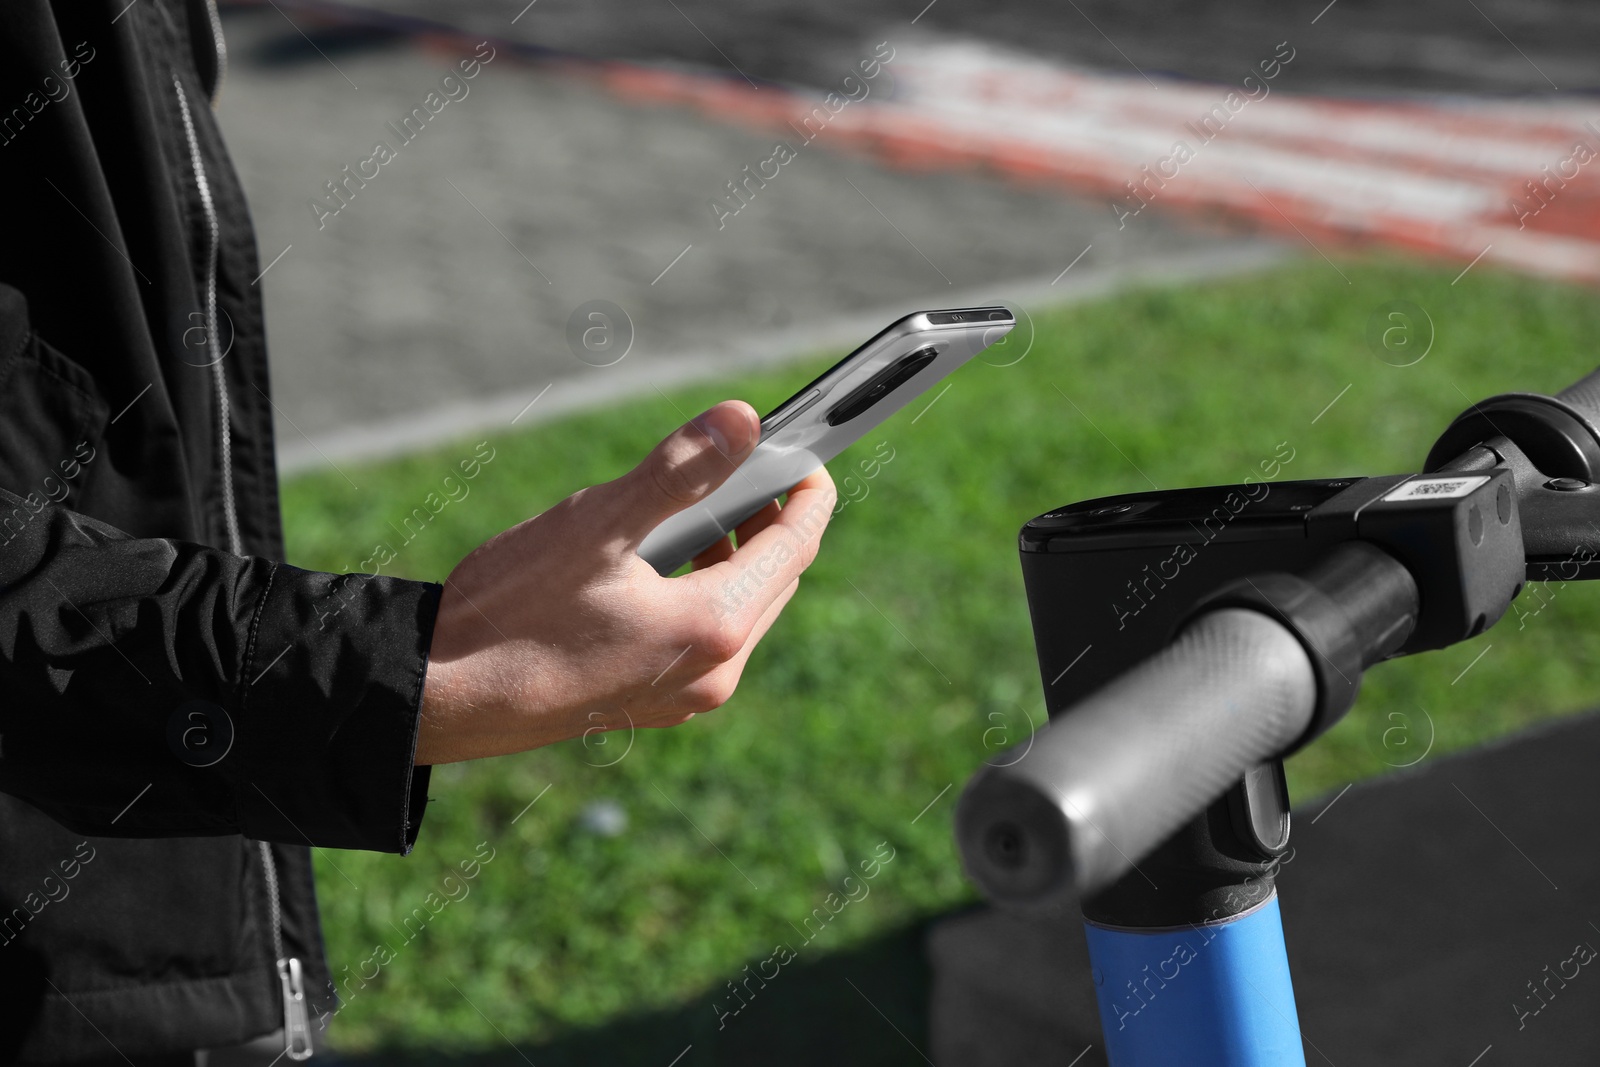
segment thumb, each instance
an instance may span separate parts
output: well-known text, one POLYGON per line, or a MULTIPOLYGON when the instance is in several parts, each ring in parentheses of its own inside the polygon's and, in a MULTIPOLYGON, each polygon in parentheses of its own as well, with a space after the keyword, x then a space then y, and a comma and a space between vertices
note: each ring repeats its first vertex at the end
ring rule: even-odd
POLYGON ((730 400, 717 404, 664 438, 638 466, 614 484, 625 515, 621 520, 623 528, 641 539, 664 519, 706 498, 721 485, 754 448, 759 436, 759 420, 752 406, 742 401, 730 400))

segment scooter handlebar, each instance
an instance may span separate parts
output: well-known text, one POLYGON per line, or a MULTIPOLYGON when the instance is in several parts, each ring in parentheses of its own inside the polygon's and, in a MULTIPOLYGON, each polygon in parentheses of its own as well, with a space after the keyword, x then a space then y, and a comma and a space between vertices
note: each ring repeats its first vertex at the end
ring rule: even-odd
POLYGON ((956 835, 968 876, 995 903, 1026 907, 1063 903, 1098 892, 1134 867, 1136 862, 1218 798, 1250 768, 1283 752, 1308 729, 1316 699, 1316 681, 1307 651, 1287 627, 1265 614, 1243 608, 1222 608, 1199 615, 1165 648, 1049 722, 1030 742, 996 756, 969 781, 956 811, 956 835))

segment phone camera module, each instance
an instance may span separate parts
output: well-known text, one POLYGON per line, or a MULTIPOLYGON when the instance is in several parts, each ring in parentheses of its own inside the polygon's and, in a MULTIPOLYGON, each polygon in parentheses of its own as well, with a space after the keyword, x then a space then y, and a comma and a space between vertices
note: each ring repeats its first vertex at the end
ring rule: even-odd
POLYGON ((829 426, 837 426, 862 414, 930 364, 938 356, 939 348, 930 345, 918 349, 881 370, 865 383, 850 393, 828 413, 826 420, 829 426))

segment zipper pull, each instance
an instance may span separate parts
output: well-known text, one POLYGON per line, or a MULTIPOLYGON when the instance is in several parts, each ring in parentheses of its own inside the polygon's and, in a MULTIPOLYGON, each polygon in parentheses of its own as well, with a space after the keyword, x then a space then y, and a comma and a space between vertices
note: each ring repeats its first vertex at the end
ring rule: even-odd
POLYGON ((277 967, 283 996, 284 1018, 285 1053, 290 1060, 303 1061, 312 1057, 313 1051, 310 1034, 309 1016, 304 993, 301 960, 290 957, 277 960, 277 967))

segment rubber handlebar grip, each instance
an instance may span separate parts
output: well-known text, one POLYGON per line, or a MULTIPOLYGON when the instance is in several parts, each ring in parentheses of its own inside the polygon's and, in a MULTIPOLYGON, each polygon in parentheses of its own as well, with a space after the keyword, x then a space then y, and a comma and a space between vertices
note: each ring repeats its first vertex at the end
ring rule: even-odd
POLYGON ((1591 425, 1600 426, 1600 368, 1558 393, 1556 398, 1575 408, 1591 425))
POLYGON ((1222 608, 1198 616, 1166 648, 1059 714, 1027 741, 994 757, 971 779, 957 806, 955 832, 968 876, 995 903, 1023 907, 1056 905, 1088 896, 1109 885, 1219 797, 1249 769, 1280 754, 1308 728, 1317 692, 1312 665, 1301 642, 1281 623, 1252 609, 1222 608))

